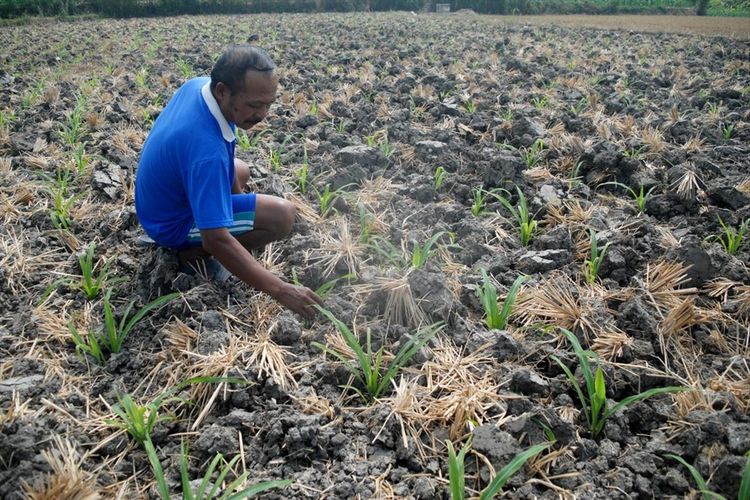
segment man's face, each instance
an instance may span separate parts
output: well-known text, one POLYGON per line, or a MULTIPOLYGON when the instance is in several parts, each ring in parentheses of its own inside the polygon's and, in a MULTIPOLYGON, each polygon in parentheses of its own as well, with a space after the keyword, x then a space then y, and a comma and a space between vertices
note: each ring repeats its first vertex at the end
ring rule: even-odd
POLYGON ((278 86, 278 78, 274 72, 261 72, 249 70, 245 73, 245 87, 234 92, 221 82, 216 85, 214 95, 225 118, 244 130, 248 130, 261 121, 267 116, 271 105, 275 100, 278 86))

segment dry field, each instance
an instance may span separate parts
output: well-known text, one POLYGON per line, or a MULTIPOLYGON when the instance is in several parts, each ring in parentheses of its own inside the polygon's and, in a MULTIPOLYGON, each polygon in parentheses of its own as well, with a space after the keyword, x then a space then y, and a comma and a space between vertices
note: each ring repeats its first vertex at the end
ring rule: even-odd
POLYGON ((612 26, 550 25, 546 19, 394 14, 185 17, 34 25, 0 29, 0 448, 0 498, 162 498, 196 488, 204 476, 225 492, 270 479, 291 481, 265 493, 268 498, 449 498, 449 443, 465 451, 465 494, 477 497, 512 459, 528 449, 527 460, 502 488, 514 498, 696 498, 698 486, 681 460, 699 470, 711 491, 736 498, 750 447, 750 245, 745 234, 750 220, 750 64, 746 22, 730 20, 699 36, 657 33, 641 18, 617 17, 612 26), (226 43, 245 41, 256 33, 281 68, 281 90, 270 117, 259 130, 238 136, 237 156, 254 165, 249 189, 290 198, 299 210, 293 236, 257 255, 270 270, 320 291, 328 312, 307 323, 235 280, 221 284, 179 272, 174 253, 140 245, 132 195, 139 151, 161 109, 184 80, 207 73, 226 43), (209 466, 220 452, 226 476, 220 477, 209 466), (367 360, 381 364, 366 377, 367 360))
POLYGON ((562 16, 558 15, 542 15, 538 16, 497 17, 502 21, 510 24, 551 25, 573 28, 589 28, 611 30, 622 30, 640 32, 686 34, 701 35, 712 37, 727 37, 740 40, 750 40, 750 18, 682 16, 663 16, 633 15, 601 16, 573 15, 562 16))

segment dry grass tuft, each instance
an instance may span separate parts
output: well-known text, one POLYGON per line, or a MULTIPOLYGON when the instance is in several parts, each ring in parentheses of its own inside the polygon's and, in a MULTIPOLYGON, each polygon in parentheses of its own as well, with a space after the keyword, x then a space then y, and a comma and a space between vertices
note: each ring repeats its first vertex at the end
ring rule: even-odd
POLYGON ((365 252, 366 248, 352 233, 347 219, 341 218, 333 234, 327 231, 320 234, 320 245, 317 249, 312 249, 310 258, 319 266, 323 266, 323 276, 331 276, 335 272, 338 265, 342 262, 346 267, 347 273, 357 275, 362 263, 360 256, 365 252))
POLYGON ((55 435, 53 438, 57 449, 50 449, 42 451, 42 456, 46 459, 52 469, 52 474, 46 475, 43 480, 31 486, 22 480, 22 487, 28 500, 96 500, 102 497, 98 492, 96 477, 81 468, 84 461, 80 456, 74 446, 67 440, 55 435))
POLYGON ((0 239, 0 267, 4 272, 9 287, 14 293, 27 292, 24 281, 28 280, 31 274, 42 269, 49 269, 62 266, 66 257, 61 249, 54 248, 35 254, 28 253, 25 247, 26 240, 22 234, 20 235, 11 227, 5 236, 0 239))
POLYGON ((379 277, 374 279, 373 283, 355 286, 356 292, 360 294, 381 293, 385 294, 386 298, 384 309, 386 322, 405 326, 417 327, 427 323, 428 318, 419 304, 419 300, 414 295, 409 282, 409 272, 401 277, 379 277))
POLYGON ((449 435, 452 440, 457 440, 465 433, 466 425, 470 422, 480 425, 489 419, 490 414, 503 416, 505 411, 499 406, 503 398, 498 392, 499 387, 488 368, 492 360, 484 355, 484 349, 480 349, 465 357, 464 352, 446 339, 437 339, 432 350, 433 356, 420 370, 426 379, 425 385, 430 394, 430 398, 424 400, 421 412, 425 423, 445 425, 449 425, 449 435))
MULTIPOLYGON (((525 326, 540 324, 560 327, 583 334, 587 341, 603 329, 601 312, 602 304, 601 292, 594 286, 583 287, 577 284, 569 277, 564 275, 557 275, 540 282, 535 286, 531 286, 519 293, 517 305, 513 315, 525 326)), ((610 331, 616 332, 615 326, 609 326, 610 331)))
POLYGON ((247 347, 249 351, 243 348, 243 356, 248 352, 245 363, 246 367, 254 366, 258 369, 260 374, 270 377, 275 383, 285 391, 297 387, 297 383, 292 374, 286 361, 287 356, 293 356, 288 351, 272 341, 267 329, 266 331, 259 331, 257 338, 251 339, 247 342, 247 347))
POLYGON ((602 332, 597 335, 591 346, 591 350, 599 355, 603 359, 607 361, 613 361, 623 355, 623 349, 632 345, 632 339, 626 334, 622 332, 602 332))

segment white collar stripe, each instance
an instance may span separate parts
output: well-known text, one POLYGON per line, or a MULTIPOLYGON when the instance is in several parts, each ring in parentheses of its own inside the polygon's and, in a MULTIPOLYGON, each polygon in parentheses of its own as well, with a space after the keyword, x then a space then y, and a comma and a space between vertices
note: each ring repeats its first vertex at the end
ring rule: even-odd
POLYGON ((201 90, 202 96, 208 106, 209 110, 219 125, 224 139, 228 142, 233 142, 236 138, 232 129, 226 119, 223 115, 217 102, 211 91, 209 82, 204 85, 201 90))

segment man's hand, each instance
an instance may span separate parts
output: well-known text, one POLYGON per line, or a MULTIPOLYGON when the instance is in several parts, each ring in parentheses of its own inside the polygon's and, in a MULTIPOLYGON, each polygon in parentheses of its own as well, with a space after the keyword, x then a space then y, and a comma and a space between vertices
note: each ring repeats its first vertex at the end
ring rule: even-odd
POLYGON ((315 315, 314 304, 323 305, 322 299, 313 291, 303 286, 296 286, 288 283, 284 283, 274 297, 279 303, 292 311, 299 314, 306 319, 312 319, 315 315))

